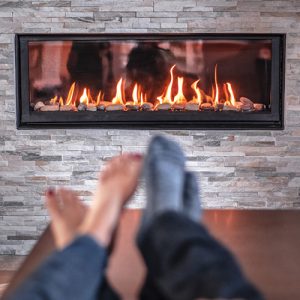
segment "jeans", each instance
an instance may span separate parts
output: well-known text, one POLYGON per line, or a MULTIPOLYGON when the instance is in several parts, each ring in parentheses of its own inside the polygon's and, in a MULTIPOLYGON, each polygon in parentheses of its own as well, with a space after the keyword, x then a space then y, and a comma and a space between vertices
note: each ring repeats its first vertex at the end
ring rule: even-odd
POLYGON ((236 261, 230 252, 210 235, 203 225, 194 222, 182 214, 174 212, 166 212, 154 218, 151 225, 146 231, 144 237, 140 242, 138 246, 142 254, 148 270, 147 278, 144 286, 141 292, 141 300, 156 299, 189 300, 201 298, 244 299, 259 300, 264 299, 253 285, 245 278, 236 261))
MULTIPOLYGON (((264 299, 251 283, 247 281, 234 258, 228 250, 213 238, 203 226, 192 221, 182 214, 175 212, 165 212, 153 218, 143 235, 139 240, 138 246, 142 254, 148 270, 147 278, 140 294, 140 299, 147 300, 161 300, 165 299, 180 300, 190 300, 200 298, 246 299, 257 300, 264 299)), ((104 276, 105 269, 107 262, 107 251, 88 236, 81 236, 65 249, 50 256, 8 299, 13 300, 67 300, 71 299, 86 300, 97 299, 112 300, 119 299, 118 295, 111 289, 104 276)))

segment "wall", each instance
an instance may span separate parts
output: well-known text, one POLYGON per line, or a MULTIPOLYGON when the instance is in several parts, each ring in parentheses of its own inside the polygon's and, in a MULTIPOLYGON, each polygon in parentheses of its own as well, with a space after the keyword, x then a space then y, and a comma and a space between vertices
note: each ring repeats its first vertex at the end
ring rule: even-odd
MULTIPOLYGON (((188 159, 188 167, 197 173, 202 191, 202 202, 205 207, 264 208, 300 208, 299 192, 300 176, 300 98, 300 1, 195 0, 181 1, 126 0, 120 1, 103 0, 29 1, 0 1, 0 202, 0 254, 26 254, 45 226, 47 219, 43 195, 45 188, 49 186, 65 185, 79 191, 81 196, 88 201, 95 186, 99 167, 112 156, 125 151, 144 151, 149 140, 157 131, 140 130, 136 131, 104 130, 57 130, 17 131, 15 127, 14 62, 14 33, 19 32, 53 33, 58 32, 231 32, 287 32, 286 94, 285 98, 286 112, 286 126, 284 131, 159 131, 176 139, 185 149, 188 159)), ((140 188, 130 207, 143 207, 143 188, 140 188)))

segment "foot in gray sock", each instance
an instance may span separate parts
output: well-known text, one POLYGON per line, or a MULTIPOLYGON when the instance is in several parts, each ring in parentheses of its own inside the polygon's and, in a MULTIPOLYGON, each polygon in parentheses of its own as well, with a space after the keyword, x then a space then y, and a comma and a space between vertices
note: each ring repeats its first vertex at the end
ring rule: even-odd
POLYGON ((196 177, 192 172, 186 172, 185 175, 185 180, 183 198, 183 210, 186 215, 191 219, 196 222, 200 222, 201 213, 200 196, 199 189, 196 177))
POLYGON ((145 158, 144 167, 144 173, 146 189, 146 198, 147 200, 146 207, 143 214, 142 227, 145 227, 153 216, 163 212, 172 210, 175 211, 182 211, 182 199, 184 183, 184 177, 185 157, 180 147, 174 142, 162 136, 157 136, 152 139, 149 146, 147 154, 145 158))

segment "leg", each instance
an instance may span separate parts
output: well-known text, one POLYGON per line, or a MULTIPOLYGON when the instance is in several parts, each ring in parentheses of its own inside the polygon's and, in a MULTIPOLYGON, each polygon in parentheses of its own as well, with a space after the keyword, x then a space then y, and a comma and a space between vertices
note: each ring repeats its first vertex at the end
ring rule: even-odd
POLYGON ((62 197, 59 201, 52 193, 48 194, 47 203, 52 219, 52 227, 55 239, 60 250, 52 255, 7 299, 18 300, 37 300, 46 299, 50 300, 65 299, 97 299, 97 294, 99 287, 103 281, 107 258, 107 249, 111 242, 113 233, 116 228, 122 207, 133 193, 137 185, 137 180, 140 172, 141 156, 125 155, 112 160, 100 177, 99 184, 92 206, 83 214, 81 207, 67 191, 61 190, 62 197), (78 213, 71 214, 65 211, 70 203, 77 208, 78 213), (84 215, 83 219, 79 218, 84 215))
POLYGON ((148 277, 142 293, 143 299, 151 299, 149 287, 155 288, 159 295, 158 299, 195 299, 201 297, 216 297, 235 298, 240 297, 250 299, 261 299, 257 291, 247 282, 231 254, 221 245, 213 239, 199 222, 201 209, 197 182, 195 176, 191 173, 184 171, 184 157, 178 146, 162 137, 152 139, 145 162, 145 174, 147 198, 147 204, 137 239, 138 244, 148 269, 148 277))
MULTIPOLYGON (((184 167, 185 159, 183 154, 178 145, 160 136, 156 136, 152 140, 149 146, 147 155, 144 164, 144 175, 146 183, 146 191, 147 197, 146 208, 144 211, 139 232, 137 238, 138 244, 143 243, 144 232, 146 232, 153 218, 166 210, 170 210, 175 211, 183 209, 182 198, 184 187, 184 167)), ((155 299, 160 300, 167 299, 156 284, 155 279, 148 269, 148 273, 143 287, 141 290, 140 298, 144 300, 150 300, 155 299)))
POLYGON ((47 299, 51 300, 68 299, 95 299, 98 286, 103 279, 103 274, 106 264, 107 256, 106 251, 95 239, 87 235, 76 238, 69 246, 62 250, 55 252, 42 263, 40 267, 27 278, 17 289, 17 290, 6 298, 10 300, 38 300, 47 299))
POLYGON ((245 278, 230 252, 213 238, 202 225, 198 224, 181 213, 171 212, 165 212, 155 217, 140 241, 139 246, 141 252, 144 258, 149 274, 157 288, 166 299, 194 299, 202 297, 213 298, 221 298, 230 299, 234 298, 249 299, 263 299, 256 290, 245 278))
MULTIPOLYGON (((50 225, 57 249, 62 249, 73 239, 77 232, 79 227, 83 220, 88 209, 79 199, 75 192, 61 188, 57 192, 50 189, 46 195, 47 202, 47 207, 53 221, 50 225)), ((116 300, 120 299, 119 295, 113 290, 106 278, 105 275, 98 288, 96 299, 116 300)), ((109 257, 112 245, 110 245, 107 253, 109 257)))

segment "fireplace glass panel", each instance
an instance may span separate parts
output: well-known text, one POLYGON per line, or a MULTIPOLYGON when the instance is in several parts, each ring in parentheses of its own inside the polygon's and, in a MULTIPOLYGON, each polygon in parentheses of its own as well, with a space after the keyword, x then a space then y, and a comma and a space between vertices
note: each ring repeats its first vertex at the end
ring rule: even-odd
POLYGON ((32 41, 28 41, 29 91, 29 103, 31 111, 37 111, 42 114, 51 111, 70 111, 75 114, 84 111, 91 113, 109 113, 117 110, 126 113, 130 111, 163 111, 187 113, 188 111, 225 113, 231 111, 237 114, 263 112, 267 113, 272 111, 271 84, 272 40, 266 39, 226 39, 208 39, 162 40, 158 39, 136 40, 111 40, 96 41, 90 40, 32 41))

